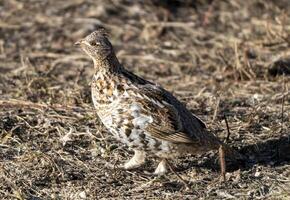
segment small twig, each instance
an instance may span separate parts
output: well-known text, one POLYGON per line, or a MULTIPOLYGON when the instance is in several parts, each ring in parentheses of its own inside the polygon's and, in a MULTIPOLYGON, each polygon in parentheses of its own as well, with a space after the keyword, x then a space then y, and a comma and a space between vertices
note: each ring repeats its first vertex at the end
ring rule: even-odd
POLYGON ((225 157, 224 147, 221 145, 219 148, 219 158, 220 162, 221 174, 221 181, 224 182, 226 181, 226 175, 225 177, 226 172, 226 168, 225 157))
POLYGON ((153 183, 155 181, 157 181, 155 180, 159 177, 153 177, 155 178, 151 179, 148 181, 139 186, 132 189, 132 191, 138 191, 142 190, 153 183))
POLYGON ((29 108, 36 109, 42 111, 46 109, 56 109, 71 110, 79 112, 89 112, 89 110, 81 107, 65 105, 57 104, 49 105, 42 103, 36 103, 29 101, 13 99, 9 99, 5 100, 0 100, 0 108, 3 107, 14 107, 29 108))
POLYGON ((227 119, 226 114, 224 114, 224 119, 226 124, 227 130, 227 136, 225 140, 223 141, 226 143, 228 143, 230 135, 231 134, 230 131, 227 119))
POLYGON ((176 173, 171 164, 167 159, 165 159, 167 164, 169 168, 178 178, 186 187, 189 191, 190 187, 186 181, 177 173, 176 173))
POLYGON ((213 116, 212 122, 214 122, 217 116, 218 110, 220 103, 220 99, 218 96, 218 99, 217 99, 215 108, 213 116))
POLYGON ((202 24, 203 26, 207 26, 210 22, 210 18, 212 17, 214 4, 215 2, 215 0, 213 0, 210 4, 207 10, 204 15, 202 24))
POLYGON ((227 68, 231 68, 232 66, 229 62, 225 57, 223 53, 219 51, 218 50, 217 54, 222 60, 226 66, 227 68))

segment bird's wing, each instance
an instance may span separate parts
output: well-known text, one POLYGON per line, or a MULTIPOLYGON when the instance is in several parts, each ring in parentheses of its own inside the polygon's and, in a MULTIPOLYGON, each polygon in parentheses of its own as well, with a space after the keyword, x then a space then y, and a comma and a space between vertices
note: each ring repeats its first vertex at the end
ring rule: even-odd
MULTIPOLYGON (((152 137, 158 139, 178 143, 193 143, 194 139, 184 132, 184 128, 177 109, 173 105, 166 101, 163 95, 165 90, 161 90, 157 87, 150 85, 150 87, 146 87, 142 86, 139 91, 142 97, 135 102, 133 108, 133 113, 135 108, 140 114, 135 116, 143 116, 148 118, 146 125, 144 128, 146 133, 152 137)), ((136 118, 136 122, 140 118, 136 118)))

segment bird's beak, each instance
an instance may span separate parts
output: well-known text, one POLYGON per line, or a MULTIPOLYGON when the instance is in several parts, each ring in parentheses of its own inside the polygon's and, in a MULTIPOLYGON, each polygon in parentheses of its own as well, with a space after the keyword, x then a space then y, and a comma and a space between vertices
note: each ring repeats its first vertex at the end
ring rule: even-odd
POLYGON ((77 46, 81 45, 84 41, 83 39, 82 39, 78 41, 73 45, 77 46))

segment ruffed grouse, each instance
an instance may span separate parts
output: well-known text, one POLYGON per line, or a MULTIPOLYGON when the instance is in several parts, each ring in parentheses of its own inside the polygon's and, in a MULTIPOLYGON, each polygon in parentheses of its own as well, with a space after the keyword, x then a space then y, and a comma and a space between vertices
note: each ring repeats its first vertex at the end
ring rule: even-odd
POLYGON ((161 161, 155 171, 156 174, 164 174, 167 170, 167 159, 186 154, 199 154, 210 150, 217 149, 222 145, 226 150, 230 149, 221 142, 212 134, 207 131, 205 125, 199 118, 194 115, 179 101, 170 93, 161 87, 138 76, 126 70, 119 62, 105 31, 102 29, 92 33, 83 39, 76 43, 91 57, 94 63, 95 72, 91 85, 92 99, 98 115, 104 125, 114 136, 118 140, 124 143, 135 152, 134 156, 124 165, 124 169, 131 169, 139 166, 144 163, 146 153, 161 158, 161 161))

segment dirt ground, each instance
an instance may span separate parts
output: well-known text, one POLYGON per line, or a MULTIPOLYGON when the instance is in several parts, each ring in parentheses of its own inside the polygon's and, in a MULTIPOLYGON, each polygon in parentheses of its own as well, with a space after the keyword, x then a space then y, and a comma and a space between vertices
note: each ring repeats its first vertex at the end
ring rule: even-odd
POLYGON ((254 0, 232 1, 228 0, 166 1, 132 1, 70 0, 0 0, 0 195, 1 199, 215 199, 290 199, 290 112, 289 84, 290 48, 290 0, 268 1, 254 0), (227 131, 224 116, 226 116, 231 134, 229 144, 247 157, 245 164, 228 166, 227 182, 223 183, 219 182, 219 169, 216 151, 198 156, 185 156, 172 161, 176 171, 190 186, 189 191, 173 172, 158 178, 152 174, 159 160, 151 159, 143 166, 136 170, 126 171, 119 168, 133 154, 126 147, 116 142, 99 122, 90 97, 90 83, 93 72, 92 61, 72 44, 97 28, 104 25, 110 32, 110 37, 121 63, 129 69, 141 76, 160 84, 173 93, 194 113, 198 115, 216 135, 222 139, 226 137, 227 131))

